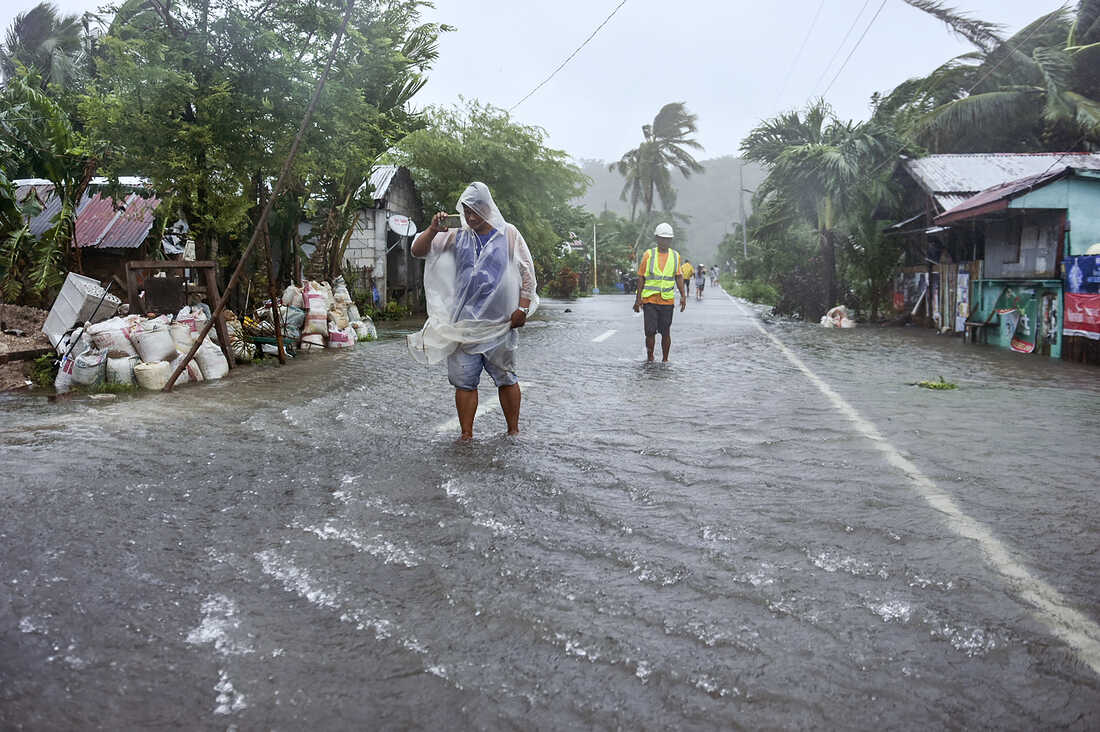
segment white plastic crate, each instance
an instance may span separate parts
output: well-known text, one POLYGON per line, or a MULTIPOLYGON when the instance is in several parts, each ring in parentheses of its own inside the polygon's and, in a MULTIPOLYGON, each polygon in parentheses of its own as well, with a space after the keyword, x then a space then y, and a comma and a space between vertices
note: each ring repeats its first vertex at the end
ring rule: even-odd
POLYGON ((121 304, 121 300, 110 293, 104 298, 101 306, 96 310, 104 291, 97 280, 71 272, 67 276, 64 284, 50 311, 42 329, 49 339, 52 346, 56 347, 62 336, 78 321, 90 323, 100 322, 113 316, 121 304))

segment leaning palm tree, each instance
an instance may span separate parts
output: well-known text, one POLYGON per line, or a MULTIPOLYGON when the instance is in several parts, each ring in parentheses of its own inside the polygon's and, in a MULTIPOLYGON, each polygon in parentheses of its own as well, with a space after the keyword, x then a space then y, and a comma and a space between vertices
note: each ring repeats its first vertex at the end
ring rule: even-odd
POLYGON ((1081 0, 1075 13, 1064 7, 1039 17, 1010 38, 990 43, 985 39, 971 38, 976 50, 952 59, 924 78, 908 80, 879 103, 879 118, 889 117, 915 140, 935 152, 1064 150, 1100 145, 1100 43, 1100 0, 1081 0))
POLYGON ((703 150, 702 145, 691 136, 697 131, 696 115, 690 113, 682 101, 663 105, 651 124, 643 125, 643 140, 638 147, 626 152, 619 161, 610 165, 608 170, 617 170, 625 179, 620 198, 631 203, 631 222, 635 219, 640 204, 644 212, 641 233, 646 227, 658 198, 663 211, 670 211, 675 207, 676 193, 672 178, 672 169, 678 170, 685 178, 704 170, 688 150, 703 150))
POLYGON ((841 219, 857 209, 867 208, 866 202, 884 197, 885 180, 891 171, 886 164, 896 149, 892 133, 872 123, 840 122, 822 99, 809 106, 804 113, 788 112, 763 122, 749 133, 740 146, 745 159, 768 165, 769 174, 756 193, 758 201, 773 200, 774 205, 768 208, 786 216, 793 212, 816 227, 824 267, 825 291, 829 306, 836 301, 835 262, 836 230, 841 219))
POLYGON ((82 57, 86 50, 85 39, 88 34, 87 22, 79 15, 60 15, 56 6, 48 2, 41 2, 29 10, 16 16, 6 33, 4 41, 0 49, 0 70, 5 81, 14 77, 21 66, 34 74, 43 90, 52 84, 61 87, 69 85, 78 73, 82 57))

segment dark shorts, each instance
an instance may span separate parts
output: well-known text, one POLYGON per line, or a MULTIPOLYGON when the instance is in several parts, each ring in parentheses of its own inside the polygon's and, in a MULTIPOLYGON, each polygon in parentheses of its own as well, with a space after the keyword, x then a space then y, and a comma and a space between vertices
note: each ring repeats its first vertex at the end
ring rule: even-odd
POLYGON ((658 332, 664 335, 669 335, 674 311, 674 305, 658 305, 650 303, 643 303, 644 332, 647 337, 656 335, 658 332))

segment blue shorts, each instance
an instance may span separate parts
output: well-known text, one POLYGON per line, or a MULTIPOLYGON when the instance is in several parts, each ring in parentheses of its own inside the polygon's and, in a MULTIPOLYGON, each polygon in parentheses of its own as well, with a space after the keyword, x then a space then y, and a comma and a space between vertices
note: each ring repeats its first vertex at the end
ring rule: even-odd
POLYGON ((507 346, 503 345, 487 353, 468 353, 460 346, 447 358, 448 377, 451 384, 459 389, 472 391, 478 388, 482 371, 487 371, 497 387, 504 387, 518 383, 518 378, 513 370, 497 365, 502 361, 510 366, 514 365, 511 352, 506 353, 501 350, 510 351, 507 346), (495 354, 499 357, 491 360, 495 354))

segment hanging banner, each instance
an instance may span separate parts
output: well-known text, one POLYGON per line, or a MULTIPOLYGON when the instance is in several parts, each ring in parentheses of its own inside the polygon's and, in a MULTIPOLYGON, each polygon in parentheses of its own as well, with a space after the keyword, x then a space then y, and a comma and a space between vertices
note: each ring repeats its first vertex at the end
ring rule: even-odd
POLYGON ((1100 340, 1100 255, 1065 257, 1066 283, 1064 298, 1065 308, 1063 334, 1069 336, 1083 336, 1093 340, 1100 340))
POLYGON ((1008 308, 1004 309, 999 309, 996 311, 1000 319, 1001 342, 1011 341, 1016 331, 1017 326, 1020 320, 1020 311, 1015 308, 1008 308))
POLYGON ((963 332, 965 329, 965 323, 970 314, 969 309, 969 273, 960 271, 957 275, 956 302, 956 311, 955 328, 956 332, 963 332))

